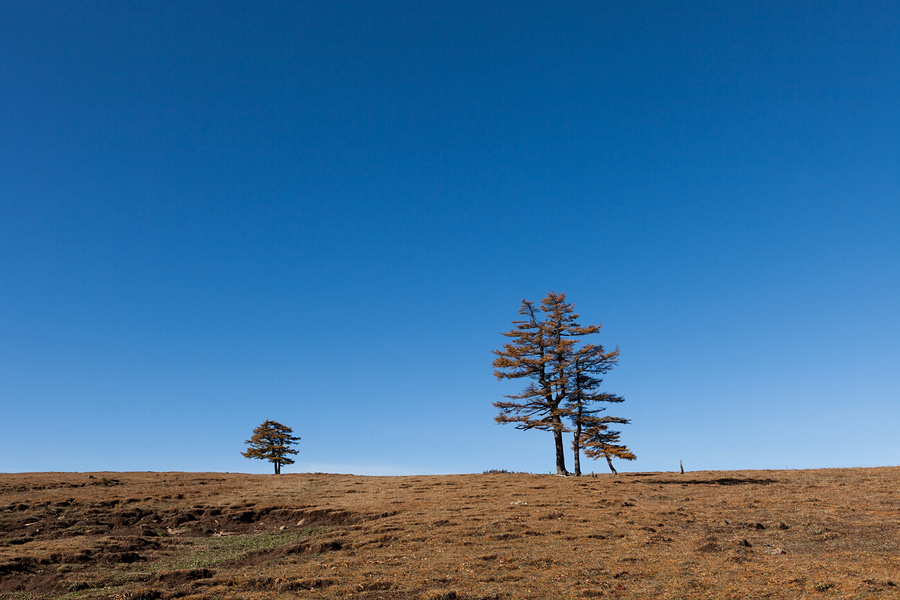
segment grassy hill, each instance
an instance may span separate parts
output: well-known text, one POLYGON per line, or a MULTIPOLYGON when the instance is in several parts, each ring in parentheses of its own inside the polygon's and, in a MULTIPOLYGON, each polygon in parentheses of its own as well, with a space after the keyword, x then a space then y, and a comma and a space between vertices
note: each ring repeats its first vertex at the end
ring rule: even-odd
POLYGON ((688 598, 900 598, 900 467, 867 469, 654 473, 574 478, 520 474, 382 477, 318 474, 252 475, 209 473, 56 473, 0 474, 0 598, 348 598, 688 598))

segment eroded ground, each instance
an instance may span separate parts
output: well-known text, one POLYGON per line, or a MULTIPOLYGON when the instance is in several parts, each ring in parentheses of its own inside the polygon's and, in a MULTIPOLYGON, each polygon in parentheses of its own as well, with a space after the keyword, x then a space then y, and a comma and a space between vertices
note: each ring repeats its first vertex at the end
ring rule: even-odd
POLYGON ((174 473, 0 474, 0 598, 374 598, 482 599, 497 598, 900 598, 900 468, 873 469, 630 474, 578 478, 517 474, 392 477, 366 477, 317 474, 255 475, 174 473))

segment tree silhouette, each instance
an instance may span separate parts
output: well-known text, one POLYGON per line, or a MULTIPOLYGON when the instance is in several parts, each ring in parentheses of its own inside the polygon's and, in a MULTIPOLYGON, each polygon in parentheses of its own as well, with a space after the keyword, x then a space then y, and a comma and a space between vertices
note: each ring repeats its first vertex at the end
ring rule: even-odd
POLYGON ((274 464, 274 471, 276 475, 281 474, 281 466, 295 463, 286 455, 297 455, 298 451, 290 447, 302 439, 298 436, 292 436, 292 429, 275 421, 267 420, 253 430, 253 436, 245 442, 250 447, 242 453, 245 458, 267 460, 274 464))

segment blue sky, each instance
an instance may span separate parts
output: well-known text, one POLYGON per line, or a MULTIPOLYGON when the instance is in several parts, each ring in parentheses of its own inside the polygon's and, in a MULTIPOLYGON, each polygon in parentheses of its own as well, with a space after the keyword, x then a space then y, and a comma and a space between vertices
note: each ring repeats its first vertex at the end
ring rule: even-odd
POLYGON ((254 426, 269 418, 290 425, 302 438, 293 470, 387 474, 554 470, 552 436, 495 425, 492 403, 521 386, 493 378, 490 363, 523 298, 538 300, 551 290, 566 292, 585 323, 604 323, 598 342, 621 349, 620 366, 606 377, 607 390, 627 398, 612 414, 633 419, 622 435, 639 459, 621 470, 721 469, 900 465, 900 310, 900 5, 893 2, 406 3, 402 2, 47 2, 0 3, 0 471, 172 470, 269 472, 270 465, 239 456, 254 426))

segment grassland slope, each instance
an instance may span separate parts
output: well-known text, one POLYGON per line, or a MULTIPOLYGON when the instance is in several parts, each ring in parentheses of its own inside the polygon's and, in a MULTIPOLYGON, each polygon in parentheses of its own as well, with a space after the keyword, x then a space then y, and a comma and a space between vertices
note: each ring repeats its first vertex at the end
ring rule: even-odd
POLYGON ((208 473, 37 473, 0 475, 0 598, 117 598, 123 600, 166 598, 425 598, 429 599, 570 598, 900 598, 900 468, 824 470, 648 473, 576 478, 520 474, 384 477, 317 474, 255 475, 208 473))

